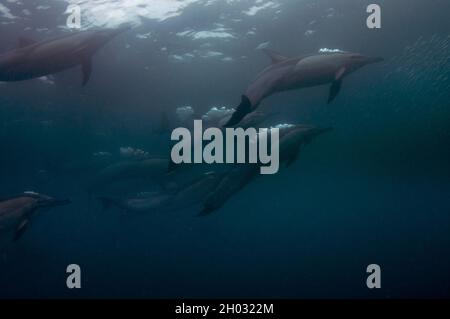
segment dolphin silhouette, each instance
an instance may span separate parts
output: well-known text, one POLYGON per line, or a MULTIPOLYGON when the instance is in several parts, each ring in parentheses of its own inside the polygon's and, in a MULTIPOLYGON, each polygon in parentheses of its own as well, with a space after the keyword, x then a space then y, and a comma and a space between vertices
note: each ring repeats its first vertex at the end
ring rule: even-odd
POLYGON ((275 93, 285 91, 317 86, 327 84, 331 84, 328 103, 332 102, 339 93, 342 83, 343 78, 366 65, 383 61, 383 59, 378 57, 369 57, 356 53, 341 52, 335 53, 326 53, 314 55, 306 55, 293 58, 289 58, 264 48, 264 52, 271 58, 272 64, 262 71, 250 85, 242 97, 241 103, 236 109, 231 118, 225 125, 227 128, 238 124, 246 114, 254 111, 259 105, 263 99, 275 93))
POLYGON ((144 196, 140 196, 136 198, 123 200, 106 197, 97 197, 102 202, 105 209, 114 206, 126 212, 145 213, 154 211, 155 212, 170 212, 180 210, 185 210, 190 207, 202 203, 207 195, 215 189, 225 174, 213 172, 208 172, 171 191, 166 190, 159 192, 149 193, 144 196))
POLYGON ((66 199, 62 200, 56 199, 49 196, 31 192, 24 192, 26 193, 0 200, 0 233, 6 232, 12 230, 15 232, 14 241, 18 240, 22 236, 28 225, 31 217, 37 210, 59 206, 67 205, 71 203, 71 201, 66 199))
POLYGON ((249 164, 245 165, 236 165, 223 176, 218 184, 210 193, 205 200, 202 208, 198 215, 199 216, 206 216, 211 214, 220 208, 232 197, 240 191, 246 186, 258 175, 259 167, 257 164, 249 164))
POLYGON ((93 30, 83 31, 64 36, 51 40, 40 42, 35 42, 31 40, 23 38, 19 39, 19 47, 15 50, 0 55, 0 81, 12 82, 21 81, 37 78, 53 74, 81 65, 83 76, 82 86, 85 86, 89 80, 92 70, 92 57, 96 52, 113 38, 119 34, 129 29, 129 27, 122 27, 117 29, 93 30))
POLYGON ((137 179, 141 180, 146 179, 161 180, 167 173, 168 167, 171 162, 170 159, 164 158, 152 157, 143 160, 135 161, 122 161, 108 166, 100 171, 90 182, 88 186, 88 191, 94 191, 106 187, 111 184, 123 182, 137 179))

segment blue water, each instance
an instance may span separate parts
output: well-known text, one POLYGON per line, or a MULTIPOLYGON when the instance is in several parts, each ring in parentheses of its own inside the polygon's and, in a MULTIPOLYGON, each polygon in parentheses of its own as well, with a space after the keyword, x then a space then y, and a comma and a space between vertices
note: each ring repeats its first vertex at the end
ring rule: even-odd
MULTIPOLYGON (((0 298, 90 297, 153 298, 249 297, 300 298, 434 298, 450 297, 450 108, 450 40, 447 1, 402 0, 394 1, 300 1, 296 0, 223 2, 211 1, 208 7, 201 1, 169 8, 142 0, 139 7, 125 7, 124 1, 108 1, 108 10, 117 9, 124 14, 108 19, 92 12, 97 2, 82 2, 87 14, 85 25, 105 28, 131 21, 135 28, 113 40, 96 54, 91 82, 82 89, 80 70, 72 69, 48 79, 14 83, 0 83, 0 195, 6 196, 30 190, 73 200, 71 205, 36 214, 23 237, 15 243, 2 242, 0 264, 0 298), (259 176, 215 213, 201 219, 195 207, 168 213, 153 211, 141 215, 123 214, 117 209, 105 210, 87 191, 89 181, 107 164, 92 154, 109 152, 113 162, 121 160, 120 147, 139 149, 157 157, 168 154, 170 134, 154 134, 163 111, 173 118, 178 107, 191 105, 200 116, 215 106, 235 107, 249 82, 268 64, 267 58, 255 48, 265 42, 278 51, 294 56, 328 47, 385 57, 384 63, 367 67, 346 78, 336 102, 326 106, 328 86, 278 94, 262 102, 261 110, 281 112, 275 122, 334 127, 334 131, 320 137, 302 150, 298 161, 273 176, 259 176), (367 4, 376 2, 382 6, 382 29, 369 31, 365 24, 367 4), (366 287, 366 266, 375 263, 382 267, 382 289, 370 290, 366 287), (66 287, 66 267, 74 262, 82 268, 82 289, 70 290, 66 287), (211 32, 204 39, 201 31, 211 32)), ((66 1, 50 0, 0 3, 0 53, 14 48, 19 35, 42 40, 64 34, 66 1)), ((114 193, 118 196, 156 189, 159 185, 150 184, 114 193)))

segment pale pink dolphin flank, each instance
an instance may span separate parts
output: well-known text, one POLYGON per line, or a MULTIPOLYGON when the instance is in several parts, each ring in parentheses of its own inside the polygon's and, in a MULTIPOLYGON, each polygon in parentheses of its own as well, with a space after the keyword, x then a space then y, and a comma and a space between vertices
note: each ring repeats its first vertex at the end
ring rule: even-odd
POLYGON ((247 89, 242 97, 242 101, 231 118, 225 126, 230 127, 238 124, 245 115, 255 110, 259 105, 263 99, 275 93, 327 84, 331 84, 328 103, 334 100, 340 90, 343 78, 366 65, 383 61, 383 59, 378 57, 369 57, 356 53, 340 52, 326 53, 314 55, 306 55, 293 58, 289 58, 268 50, 264 50, 272 60, 272 64, 260 73, 247 89))
POLYGON ((124 28, 90 31, 83 31, 70 34, 51 40, 40 42, 35 42, 28 39, 20 38, 18 49, 0 55, 0 81, 12 82, 33 79, 53 74, 81 65, 83 76, 83 87, 88 81, 92 71, 92 57, 96 52, 113 38, 129 28, 124 26, 124 28))

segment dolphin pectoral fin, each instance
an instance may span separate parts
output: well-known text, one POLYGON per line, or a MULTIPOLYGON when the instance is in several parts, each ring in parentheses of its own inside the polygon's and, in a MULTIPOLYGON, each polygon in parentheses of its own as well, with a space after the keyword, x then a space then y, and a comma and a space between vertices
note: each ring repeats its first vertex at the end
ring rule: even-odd
POLYGON ((246 115, 252 112, 252 107, 251 102, 247 96, 243 95, 242 94, 242 99, 240 104, 236 109, 229 121, 223 126, 226 127, 231 127, 238 124, 246 115))
POLYGON ((327 103, 328 104, 332 102, 336 97, 340 91, 342 83, 341 79, 333 82, 330 89, 329 96, 327 103))
POLYGON ((88 59, 83 60, 82 65, 82 69, 83 79, 82 86, 85 86, 89 80, 92 72, 92 61, 90 58, 86 58, 88 59))
POLYGON ((15 242, 16 241, 21 238, 21 237, 24 233, 27 228, 28 224, 29 224, 29 220, 27 219, 23 219, 17 228, 15 233, 13 241, 15 242))
POLYGON ((18 43, 17 47, 19 48, 23 48, 32 45, 36 43, 37 42, 29 38, 25 37, 21 37, 18 39, 18 43))
POLYGON ((264 53, 265 52, 268 55, 271 60, 272 65, 273 64, 276 64, 282 62, 289 59, 286 57, 278 53, 268 49, 262 49, 264 53))

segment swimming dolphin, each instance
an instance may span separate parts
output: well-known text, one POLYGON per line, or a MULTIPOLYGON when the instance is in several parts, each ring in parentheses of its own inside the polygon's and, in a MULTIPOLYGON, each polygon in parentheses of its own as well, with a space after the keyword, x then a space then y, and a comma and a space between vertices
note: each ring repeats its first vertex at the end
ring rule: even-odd
POLYGON ((41 77, 56 73, 81 65, 83 76, 82 86, 86 85, 90 77, 92 70, 92 56, 102 47, 114 37, 128 29, 128 27, 121 27, 123 28, 92 31, 83 31, 64 36, 51 40, 40 42, 36 42, 23 38, 19 40, 19 47, 15 50, 6 53, 0 56, 0 81, 5 81, 10 82, 27 80, 41 77))
POLYGON ((4 199, 0 201, 0 233, 11 231, 11 230, 15 232, 14 241, 18 240, 22 236, 28 225, 31 217, 37 210, 59 206, 70 204, 70 200, 61 200, 55 199, 46 195, 39 194, 32 192, 26 192, 22 194, 4 199))
MULTIPOLYGON (((209 194, 204 203, 202 211, 198 214, 201 216, 209 215, 223 206, 229 199, 240 191, 249 184, 252 180, 258 176, 259 168, 259 164, 248 164, 246 165, 237 165, 228 172, 221 180, 218 186, 209 194)), ((313 138, 331 130, 331 128, 318 128, 313 126, 301 125, 295 125, 293 126, 285 126, 280 128, 280 139, 279 143, 280 163, 286 163, 289 167, 297 158, 301 147, 311 142, 313 138)))
POLYGON ((216 172, 212 171, 203 174, 198 178, 181 187, 180 189, 175 192, 170 205, 171 209, 181 209, 186 207, 190 207, 199 203, 203 203, 207 195, 216 189, 224 176, 226 174, 222 172, 216 172))
POLYGON ((115 183, 138 179, 154 179, 158 180, 167 174, 170 160, 165 158, 149 158, 144 160, 134 161, 123 161, 109 166, 101 170, 97 176, 91 182, 89 188, 90 191, 115 183))
POLYGON ((210 214, 222 207, 230 198, 241 190, 257 176, 259 171, 259 165, 255 164, 250 164, 246 165, 237 165, 228 172, 221 180, 216 189, 211 191, 211 192, 205 201, 199 216, 205 216, 210 214))
POLYGON ((342 83, 343 78, 366 65, 384 61, 379 57, 369 57, 356 53, 341 52, 335 53, 326 53, 314 55, 306 55, 293 58, 289 58, 266 49, 264 51, 271 57, 272 64, 261 72, 250 85, 242 97, 241 103, 237 108, 234 114, 225 126, 230 127, 239 123, 245 115, 255 110, 259 105, 263 99, 275 93, 285 91, 310 87, 328 84, 331 84, 328 103, 332 102, 339 93, 342 83))
MULTIPOLYGON (((272 118, 278 115, 280 113, 276 112, 268 113, 255 111, 246 115, 240 122, 239 125, 234 126, 245 129, 252 128, 259 128, 263 123, 272 118)), ((221 118, 217 121, 207 122, 203 124, 205 129, 210 127, 219 128, 224 131, 224 125, 231 117, 230 113, 221 118)), ((174 172, 178 168, 184 165, 180 164, 176 164, 172 162, 169 165, 169 172, 174 172)), ((186 164, 185 167, 190 165, 186 164)))
POLYGON ((157 212, 165 212, 178 210, 187 208, 200 203, 204 201, 205 197, 216 188, 223 175, 220 173, 212 172, 208 172, 195 179, 187 184, 169 192, 167 191, 150 193, 131 199, 120 200, 107 197, 101 197, 97 198, 103 203, 104 208, 108 208, 111 206, 115 206, 125 211, 138 213, 157 212))

